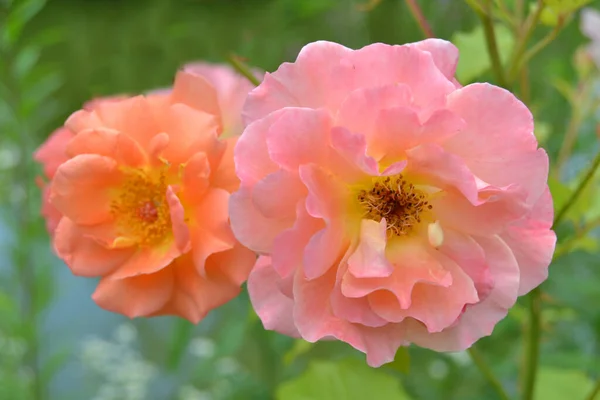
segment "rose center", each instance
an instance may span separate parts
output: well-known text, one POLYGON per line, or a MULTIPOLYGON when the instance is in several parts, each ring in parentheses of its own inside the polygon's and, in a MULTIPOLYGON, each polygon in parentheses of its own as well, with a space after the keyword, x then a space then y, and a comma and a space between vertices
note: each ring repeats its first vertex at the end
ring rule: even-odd
POLYGON ((393 177, 379 178, 376 180, 370 190, 361 190, 358 194, 357 198, 364 211, 363 218, 367 218, 379 222, 385 217, 387 224, 387 231, 389 235, 400 236, 407 235, 412 229, 412 228, 420 223, 424 213, 432 209, 432 205, 427 202, 427 194, 402 178, 404 177, 400 174, 393 177))
POLYGON ((132 239, 142 246, 148 246, 158 243, 170 230, 171 224, 169 210, 166 200, 167 185, 164 173, 156 174, 149 174, 141 170, 126 171, 126 178, 117 195, 111 204, 111 211, 117 222, 118 234, 132 239))

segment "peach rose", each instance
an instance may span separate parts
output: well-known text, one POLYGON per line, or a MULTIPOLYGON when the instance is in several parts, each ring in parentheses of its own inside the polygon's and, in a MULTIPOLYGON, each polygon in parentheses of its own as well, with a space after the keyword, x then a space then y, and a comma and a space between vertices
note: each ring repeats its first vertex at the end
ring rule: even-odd
POLYGON ((92 297, 100 307, 132 317, 175 314, 197 323, 211 310, 236 296, 256 259, 255 254, 239 244, 233 235, 228 222, 227 205, 230 194, 240 185, 234 171, 232 150, 237 138, 220 139, 222 130, 219 103, 213 86, 199 75, 183 71, 177 74, 171 93, 135 97, 114 101, 97 102, 92 108, 75 112, 64 125, 74 135, 66 144, 66 159, 58 167, 51 182, 49 200, 62 216, 54 235, 54 249, 76 276, 102 277, 92 297))
POLYGON ((230 199, 230 215, 233 232, 244 245, 262 254, 248 280, 250 299, 265 327, 312 342, 322 339, 341 339, 367 354, 367 362, 374 367, 393 360, 397 347, 411 343, 441 351, 463 350, 490 333, 519 297, 545 281, 556 238, 552 230, 553 206, 547 184, 548 162, 546 151, 539 149, 533 131, 533 120, 528 108, 506 90, 487 84, 459 85, 453 80, 459 52, 451 43, 436 39, 400 46, 374 44, 355 51, 334 43, 318 42, 304 46, 295 63, 284 63, 251 92, 243 110, 248 125, 235 148, 235 165, 242 184, 230 199))
MULTIPOLYGON (((42 201, 41 214, 45 218, 47 231, 52 235, 58 224, 62 215, 49 201, 50 188, 47 182, 53 178, 59 166, 70 158, 66 153, 67 144, 74 135, 69 129, 62 127, 55 130, 48 138, 35 152, 33 158, 43 166, 44 178, 38 179, 38 184, 42 191, 42 201)), ((85 103, 83 108, 90 111, 97 103, 105 101, 114 101, 123 99, 123 96, 111 96, 113 97, 98 98, 85 103)))
MULTIPOLYGON (((183 70, 191 73, 200 75, 208 81, 214 87, 218 100, 219 107, 221 111, 220 115, 223 128, 223 137, 238 136, 242 133, 244 127, 241 114, 242 108, 248 94, 254 87, 247 79, 239 74, 228 65, 215 64, 204 62, 192 62, 184 66, 183 70)), ((262 73, 255 69, 254 73, 258 76, 262 73)))

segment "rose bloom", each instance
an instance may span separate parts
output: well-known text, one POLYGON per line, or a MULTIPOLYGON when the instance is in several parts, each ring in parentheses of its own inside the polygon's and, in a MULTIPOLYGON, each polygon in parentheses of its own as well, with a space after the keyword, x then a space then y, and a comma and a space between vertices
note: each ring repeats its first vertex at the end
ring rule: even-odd
POLYGON ((331 42, 315 42, 303 48, 295 63, 285 63, 250 94, 243 111, 248 124, 235 149, 235 163, 241 186, 230 198, 230 215, 233 231, 240 242, 261 254, 247 282, 251 300, 265 327, 312 342, 322 339, 340 339, 367 354, 367 362, 374 367, 393 360, 397 347, 412 343, 440 351, 461 351, 490 333, 518 298, 545 280, 555 244, 552 200, 547 186, 548 158, 545 151, 537 148, 531 112, 505 89, 486 84, 460 85, 453 79, 459 51, 450 43, 438 39, 400 46, 373 44, 356 51, 331 42))
MULTIPOLYGON (((51 178, 47 196, 54 210, 54 218, 60 218, 53 237, 54 249, 76 276, 102 277, 92 297, 100 307, 132 317, 175 314, 197 323, 211 310, 236 296, 256 259, 255 254, 238 243, 229 227, 227 206, 230 193, 240 185, 233 166, 233 149, 238 137, 220 138, 226 126, 235 127, 227 117, 235 111, 222 109, 221 92, 200 74, 184 69, 178 73, 172 91, 122 99, 100 100, 71 115, 63 128, 50 137, 34 156, 44 164, 46 177, 51 178)), ((244 98, 247 92, 234 95, 244 98)))

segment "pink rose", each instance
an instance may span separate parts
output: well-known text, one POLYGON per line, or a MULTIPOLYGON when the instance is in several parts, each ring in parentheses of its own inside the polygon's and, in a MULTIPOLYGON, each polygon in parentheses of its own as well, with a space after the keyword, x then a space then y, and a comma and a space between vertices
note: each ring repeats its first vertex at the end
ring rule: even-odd
POLYGON ((236 171, 242 182, 230 200, 230 217, 234 233, 243 244, 262 254, 250 276, 248 285, 251 301, 266 328, 311 341, 337 338, 366 353, 369 365, 378 366, 392 360, 398 347, 412 343, 440 351, 461 351, 492 331, 516 300, 545 280, 556 242, 552 229, 553 207, 547 184, 548 158, 535 139, 532 116, 527 107, 506 90, 485 83, 460 87, 453 78, 459 53, 451 43, 436 39, 400 46, 373 44, 356 51, 328 41, 306 45, 294 63, 285 63, 250 94, 243 111, 247 126, 235 149, 236 171))

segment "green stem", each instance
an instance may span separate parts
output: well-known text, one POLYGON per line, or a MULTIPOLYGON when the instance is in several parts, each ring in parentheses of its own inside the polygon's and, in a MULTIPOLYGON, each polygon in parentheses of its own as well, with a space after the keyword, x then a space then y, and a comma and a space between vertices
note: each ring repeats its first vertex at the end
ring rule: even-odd
POLYGON ((553 225, 554 228, 560 223, 565 216, 568 211, 576 202, 578 198, 581 194, 589 182, 593 177, 600 165, 600 151, 596 155, 590 167, 579 184, 578 185, 569 198, 558 212, 556 215, 553 225))
POLYGON ((228 61, 236 71, 246 78, 253 84, 256 86, 260 85, 260 80, 256 78, 256 77, 245 63, 243 63, 239 57, 233 54, 228 57, 228 61))
MULTIPOLYGON (((22 290, 21 308, 22 324, 26 332, 23 336, 26 338, 28 347, 25 359, 32 373, 32 387, 34 399, 41 400, 45 398, 45 389, 41 380, 39 348, 39 330, 38 321, 39 305, 38 292, 36 286, 36 268, 33 264, 31 252, 27 250, 34 222, 34 213, 33 196, 31 192, 31 184, 35 178, 34 165, 30 162, 23 162, 17 168, 14 174, 14 187, 22 186, 24 190, 24 197, 14 208, 17 221, 17 233, 20 246, 16 246, 13 251, 13 260, 16 267, 15 275, 22 290)), ((34 150, 34 146, 27 121, 22 115, 23 99, 17 79, 9 73, 3 77, 7 82, 6 86, 8 90, 7 102, 14 112, 18 122, 17 129, 19 140, 19 152, 24 157, 30 157, 34 150)), ((9 49, 0 53, 0 58, 6 61, 7 71, 12 71, 15 57, 13 51, 9 49)))
POLYGON ((582 107, 583 105, 590 96, 590 92, 593 87, 589 79, 586 79, 579 84, 575 97, 569 99, 572 110, 572 116, 566 131, 558 156, 557 161, 551 171, 557 176, 559 175, 564 165, 567 161, 572 151, 576 141, 580 126, 590 111, 591 110, 595 110, 600 104, 592 104, 591 108, 582 107))
POLYGON ((528 335, 526 345, 525 375, 522 396, 523 400, 533 400, 534 396, 535 383, 537 375, 541 330, 541 306, 540 291, 539 287, 532 290, 529 295, 529 324, 528 335))
POLYGON ((600 218, 597 218, 590 222, 589 222, 580 228, 580 230, 573 236, 566 240, 561 243, 560 247, 557 248, 554 254, 553 259, 559 258, 561 256, 570 252, 576 243, 578 239, 580 239, 598 226, 600 226, 600 218))
POLYGON ((485 361, 479 351, 473 346, 467 350, 475 365, 479 368, 480 371, 488 381, 492 385, 496 391, 501 400, 508 400, 510 399, 499 380, 496 377, 491 369, 485 361))
POLYGON ((493 71, 498 84, 503 87, 508 88, 500 58, 492 16, 492 9, 490 0, 487 0, 485 12, 474 8, 475 11, 478 15, 482 23, 484 30, 488 52, 491 62, 493 71))
POLYGON ((521 64, 521 59, 525 53, 527 44, 536 27, 545 6, 544 0, 538 0, 537 7, 534 13, 529 15, 524 24, 523 29, 518 36, 518 41, 509 64, 510 66, 508 70, 508 81, 513 82, 518 75, 521 64))
POLYGON ((524 7, 524 1, 522 0, 516 0, 515 3, 515 16, 517 20, 517 23, 520 23, 523 17, 524 7))
POLYGON ((542 39, 526 52, 520 62, 519 61, 518 69, 520 69, 525 65, 536 55, 542 50, 556 38, 560 32, 564 24, 564 20, 561 18, 558 22, 554 29, 551 31, 542 39))
POLYGON ((553 170, 557 177, 558 177, 565 163, 568 159, 574 144, 576 140, 578 131, 582 121, 581 113, 575 106, 572 112, 573 114, 569 123, 567 127, 566 132, 564 136, 563 143, 559 151, 558 158, 553 170))
POLYGON ((176 371, 179 366, 193 335, 195 325, 184 319, 179 319, 175 324, 173 331, 171 343, 171 348, 168 354, 167 364, 167 369, 170 371, 176 371))
MULTIPOLYGON (((529 315, 530 319, 528 336, 527 341, 527 357, 525 361, 525 374, 523 390, 523 400, 532 400, 534 396, 535 383, 537 374, 541 328, 541 307, 540 290, 539 287, 531 291, 529 295, 529 315)), ((570 208, 575 204, 581 194, 593 177, 600 165, 600 151, 599 151, 585 175, 564 205, 556 215, 553 224, 553 229, 560 223, 567 213, 570 208)))
POLYGON ((413 17, 419 26, 421 30, 426 38, 431 38, 435 37, 434 33, 431 27, 427 21, 421 9, 416 0, 404 0, 409 9, 413 17))
POLYGON ((598 378, 594 387, 590 393, 586 398, 585 400, 595 400, 598 394, 600 394, 600 378, 598 378))
POLYGON ((516 21, 514 15, 512 15, 509 9, 508 9, 504 0, 496 0, 494 1, 500 14, 504 19, 510 26, 510 27, 514 29, 518 26, 516 21))

